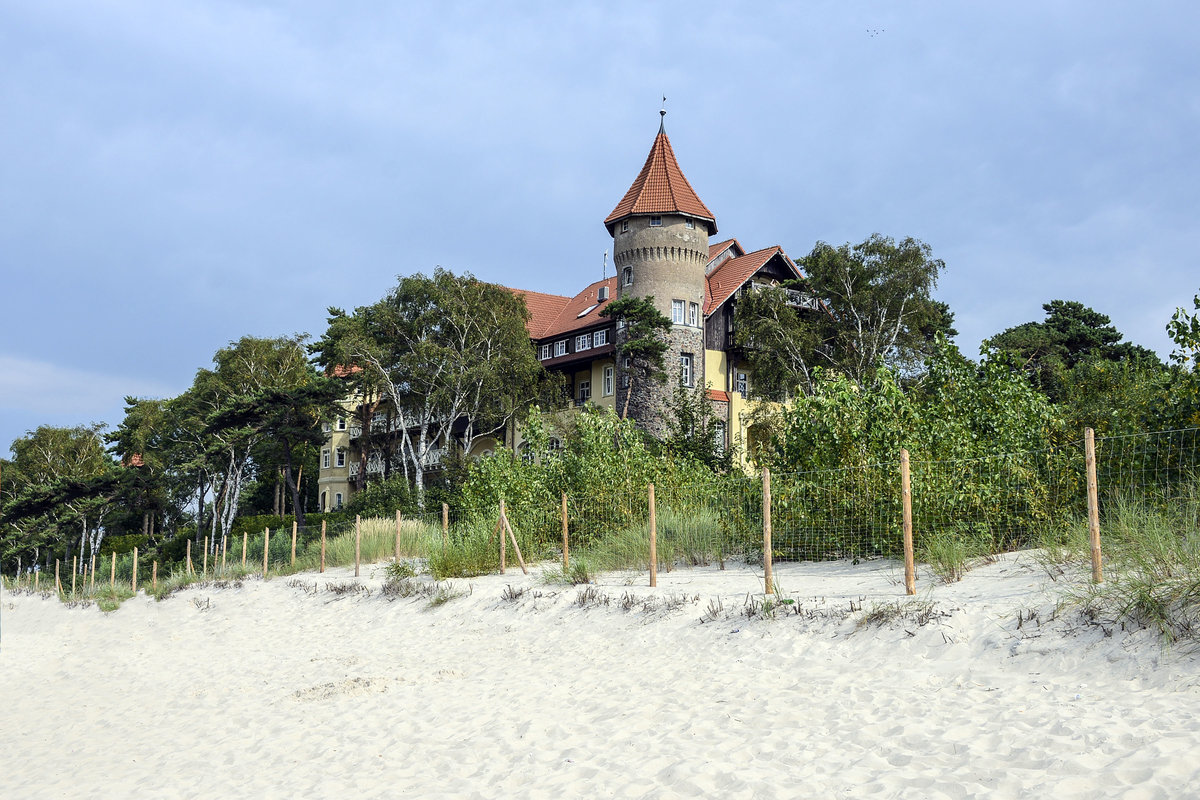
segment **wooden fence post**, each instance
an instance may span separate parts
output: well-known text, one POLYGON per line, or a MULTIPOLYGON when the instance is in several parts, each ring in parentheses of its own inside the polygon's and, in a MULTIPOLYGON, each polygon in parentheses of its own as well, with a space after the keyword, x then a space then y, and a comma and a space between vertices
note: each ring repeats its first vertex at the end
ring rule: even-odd
POLYGON ((567 495, 563 491, 561 501, 561 520, 563 549, 563 569, 564 575, 569 569, 568 519, 568 506, 567 495))
POLYGON ((190 537, 186 540, 185 557, 185 569, 187 574, 189 575, 193 574, 192 560, 191 555, 191 541, 190 537))
POLYGON ((202 559, 202 577, 207 578, 207 568, 208 554, 209 540, 208 536, 204 536, 204 549, 202 559))
POLYGON ((442 503, 442 521, 443 543, 444 550, 448 545, 448 528, 449 524, 448 517, 448 503, 442 503))
POLYGON ((56 590, 61 599, 62 589, 60 577, 60 560, 56 558, 55 565, 55 584, 56 590))
POLYGON ((763 489, 763 554, 764 576, 764 594, 774 594, 773 576, 772 507, 770 473, 769 468, 764 468, 762 477, 763 489))
POLYGON ((506 517, 505 501, 502 497, 499 504, 500 506, 500 518, 498 521, 498 527, 500 535, 500 548, 499 552, 500 566, 499 570, 501 574, 505 574, 506 564, 506 540, 503 528, 503 522, 506 517))
POLYGON ((95 585, 96 563, 97 558, 95 552, 93 552, 91 558, 91 591, 94 595, 95 589, 95 585))
POLYGON ((650 587, 657 587, 657 562, 656 539, 656 508, 654 484, 650 483, 648 487, 649 531, 649 551, 650 587))
POLYGON ((322 519, 321 528, 320 553, 320 571, 322 574, 325 570, 326 552, 326 528, 327 520, 322 519))
POLYGON ((157 591, 157 560, 152 561, 152 590, 155 594, 157 591))
POLYGON ((115 550, 112 554, 111 568, 110 579, 110 590, 115 590, 115 577, 116 555, 115 550))
POLYGON ((291 553, 290 566, 294 568, 296 559, 297 540, 298 532, 298 522, 294 519, 292 527, 291 553))
POLYGON ((248 529, 243 531, 242 563, 242 567, 245 568, 246 566, 247 555, 248 533, 248 529))
POLYGON ((227 536, 223 534, 221 542, 221 562, 222 570, 224 571, 227 565, 227 536))
POLYGON ((400 514, 400 509, 396 509, 396 552, 395 556, 396 564, 400 564, 400 525, 402 521, 400 514))
POLYGON ((72 585, 71 596, 74 597, 76 593, 76 574, 78 570, 78 556, 73 556, 72 573, 72 585))
POLYGON ((1092 572, 1093 582, 1098 583, 1103 582, 1102 560, 1098 503, 1098 492, 1097 469, 1094 436, 1094 430, 1088 426, 1085 430, 1085 451, 1087 502, 1088 508, 1088 525, 1091 548, 1092 572))
POLYGON ((133 558, 132 581, 132 590, 136 596, 137 590, 137 581, 138 559, 138 549, 135 545, 133 549, 133 558))
POLYGON ((361 543, 361 516, 356 514, 355 533, 355 577, 360 577, 361 543))
POLYGON ((262 575, 264 579, 267 577, 268 570, 269 542, 269 538, 270 532, 268 526, 264 531, 263 561, 262 570, 262 575))
POLYGON ((902 521, 905 589, 907 596, 916 594, 915 581, 915 567, 912 514, 911 491, 910 454, 906 449, 900 449, 901 460, 900 464, 902 499, 902 521))

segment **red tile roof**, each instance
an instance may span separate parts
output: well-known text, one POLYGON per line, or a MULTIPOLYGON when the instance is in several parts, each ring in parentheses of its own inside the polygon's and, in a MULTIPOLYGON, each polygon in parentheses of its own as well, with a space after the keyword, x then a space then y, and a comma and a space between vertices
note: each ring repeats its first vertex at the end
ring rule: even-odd
POLYGON ((680 169, 665 131, 661 127, 644 165, 625 195, 606 219, 605 224, 611 235, 615 222, 627 216, 669 213, 678 213, 704 220, 708 223, 709 235, 716 233, 715 217, 700 199, 680 169))
POLYGON ((708 316, 776 255, 780 256, 797 277, 801 277, 799 270, 778 245, 727 259, 706 277, 704 314, 708 316))
POLYGON ((606 320, 598 314, 616 296, 617 278, 613 277, 591 284, 573 297, 558 296, 510 288, 516 295, 524 297, 532 317, 529 326, 530 338, 541 339, 561 335, 591 327, 606 320), (608 299, 602 301, 598 299, 600 287, 608 287, 608 299), (587 314, 580 315, 587 309, 587 314))
POLYGON ((709 261, 714 260, 721 253, 728 248, 733 247, 734 249, 733 255, 741 255, 745 253, 737 239, 734 238, 715 243, 710 243, 709 248, 709 261))
POLYGON ((710 399, 717 401, 729 402, 729 394, 725 391, 711 389, 707 389, 707 394, 710 399))

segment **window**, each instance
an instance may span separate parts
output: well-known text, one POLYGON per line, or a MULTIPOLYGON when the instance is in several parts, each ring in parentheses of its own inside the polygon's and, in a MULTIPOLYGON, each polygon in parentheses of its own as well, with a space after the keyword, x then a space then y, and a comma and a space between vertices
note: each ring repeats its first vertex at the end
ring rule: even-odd
POLYGON ((343 493, 339 492, 335 494, 335 510, 340 510, 343 506, 343 493))
POLYGON ((521 462, 525 464, 530 464, 534 463, 534 454, 530 446, 529 442, 522 442, 518 449, 521 462))
POLYGON ((602 396, 611 396, 614 392, 614 367, 610 365, 604 367, 602 383, 602 396))
POLYGON ((336 428, 338 431, 342 431, 346 430, 346 419, 343 417, 338 417, 336 423, 336 428))
POLYGON ((551 344, 544 344, 540 346, 540 360, 546 360, 551 358, 551 344))
POLYGON ((320 512, 326 512, 328 505, 328 492, 322 492, 320 496, 320 512))
POLYGON ((630 224, 628 220, 622 221, 621 229, 621 233, 625 233, 629 232, 630 224))
POLYGON ((743 396, 747 396, 748 390, 748 373, 739 371, 736 374, 735 390, 743 396))
POLYGON ((591 334, 583 334, 576 337, 575 348, 576 352, 591 349, 591 334))
POLYGON ((322 468, 327 469, 330 467, 330 450, 324 449, 322 452, 322 468))
POLYGON ((652 227, 658 227, 662 226, 662 217, 657 215, 650 217, 649 225, 652 227))
POLYGON ((562 444, 561 440, 555 437, 550 437, 547 446, 549 451, 554 452, 560 451, 562 448, 562 444))
POLYGON ((689 303, 688 314, 688 323, 690 326, 697 327, 699 326, 699 303, 689 303))
POLYGON ((633 271, 631 266, 628 266, 622 269, 622 277, 621 282, 622 286, 630 286, 633 281, 633 271))
POLYGON ((339 469, 346 466, 346 450, 339 448, 336 453, 336 465, 339 469))
POLYGON ((590 380, 582 380, 577 383, 577 399, 579 404, 583 404, 589 400, 591 395, 590 388, 590 380))
POLYGON ((600 347, 609 343, 608 329, 604 329, 595 332, 593 336, 594 340, 593 343, 595 347, 600 347))
POLYGON ((554 353, 555 357, 565 355, 567 352, 567 340, 561 340, 556 342, 554 346, 554 353))
POLYGON ((688 217, 685 221, 685 227, 689 229, 694 229, 695 225, 694 220, 688 217))
POLYGON ((327 433, 331 431, 332 427, 329 422, 322 422, 322 432, 327 433))
POLYGON ((714 452, 718 455, 723 455, 726 445, 725 439, 726 427, 725 422, 721 421, 715 421, 712 430, 714 452))
POLYGON ((672 323, 677 324, 684 324, 684 311, 685 305, 683 300, 677 299, 672 299, 671 312, 672 323))
POLYGON ((692 369, 693 363, 692 358, 692 354, 688 353, 681 353, 680 358, 680 381, 683 386, 693 386, 692 378, 693 379, 692 369))

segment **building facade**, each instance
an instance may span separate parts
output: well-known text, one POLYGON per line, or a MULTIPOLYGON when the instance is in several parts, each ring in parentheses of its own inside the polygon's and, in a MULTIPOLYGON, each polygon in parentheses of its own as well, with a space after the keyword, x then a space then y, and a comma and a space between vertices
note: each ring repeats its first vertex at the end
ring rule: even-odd
MULTIPOLYGON (((736 239, 715 240, 717 219, 696 193, 680 168, 662 123, 645 162, 627 192, 603 222, 613 239, 615 276, 590 284, 571 297, 509 287, 524 300, 530 312, 529 336, 539 360, 546 369, 562 374, 572 406, 592 404, 622 412, 628 395, 628 415, 649 432, 660 435, 666 427, 665 408, 676 382, 705 389, 718 417, 722 447, 746 444, 751 376, 734 338, 734 312, 739 296, 759 286, 804 279, 798 268, 778 245, 747 252, 736 239), (601 311, 616 298, 626 296, 653 298, 654 306, 671 321, 664 361, 672 378, 667 385, 631 379, 626 365, 615 356, 624 331, 601 311)), ((321 470, 322 507, 336 508, 335 499, 348 500, 354 483, 350 464, 358 465, 357 439, 342 421, 331 424, 321 470)), ((816 311, 820 305, 803 291, 789 293, 796 305, 816 311)), ((471 455, 483 455, 504 444, 519 445, 519 432, 515 443, 484 440, 471 455)))

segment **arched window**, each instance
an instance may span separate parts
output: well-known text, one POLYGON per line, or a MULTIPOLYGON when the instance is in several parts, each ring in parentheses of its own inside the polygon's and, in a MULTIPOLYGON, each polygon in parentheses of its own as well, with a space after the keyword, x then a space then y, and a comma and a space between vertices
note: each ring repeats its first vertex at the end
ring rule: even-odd
POLYGON ((630 286, 632 283, 633 277, 633 271, 631 266, 626 266, 622 271, 622 286, 630 286))

